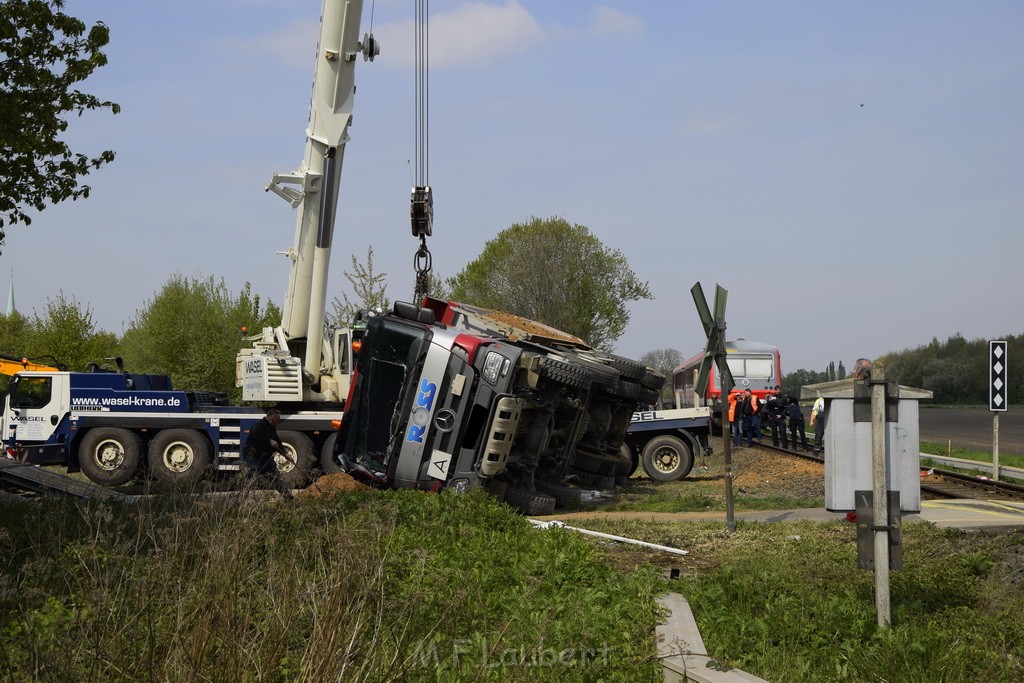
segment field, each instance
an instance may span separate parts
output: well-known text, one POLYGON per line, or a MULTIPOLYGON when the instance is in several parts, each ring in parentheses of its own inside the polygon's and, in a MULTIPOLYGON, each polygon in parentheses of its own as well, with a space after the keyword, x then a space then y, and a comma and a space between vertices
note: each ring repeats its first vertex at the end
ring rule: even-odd
MULTIPOLYGON (((738 523, 733 535, 720 523, 686 518, 724 508, 722 459, 713 458, 689 480, 664 485, 636 477, 609 503, 573 525, 687 549, 685 558, 593 539, 564 530, 540 530, 484 495, 459 496, 368 491, 333 478, 287 504, 259 491, 240 496, 195 497, 184 494, 150 498, 136 508, 53 500, 1 504, 0 675, 9 680, 387 680, 660 681, 652 636, 658 593, 677 590, 689 599, 709 651, 717 660, 770 680, 809 681, 1024 680, 1024 532, 1014 529, 967 533, 917 524, 904 527, 904 569, 893 574, 892 629, 877 629, 870 572, 857 570, 853 525, 842 522, 738 523)), ((822 505, 821 467, 754 448, 734 452, 735 502, 737 510, 822 505)))

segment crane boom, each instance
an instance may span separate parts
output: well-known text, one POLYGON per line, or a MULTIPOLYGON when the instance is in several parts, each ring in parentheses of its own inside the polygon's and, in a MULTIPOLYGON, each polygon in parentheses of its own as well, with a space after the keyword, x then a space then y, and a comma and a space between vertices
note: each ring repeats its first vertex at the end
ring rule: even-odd
POLYGON ((323 0, 309 117, 303 161, 295 172, 275 173, 265 190, 274 192, 297 209, 293 245, 283 253, 291 260, 290 272, 281 325, 253 338, 254 348, 241 350, 237 363, 237 380, 247 400, 341 401, 342 393, 337 344, 327 344, 323 337, 327 292, 328 270, 343 156, 351 122, 355 90, 354 69, 359 54, 370 60, 380 51, 371 34, 359 40, 359 27, 363 0, 323 0))

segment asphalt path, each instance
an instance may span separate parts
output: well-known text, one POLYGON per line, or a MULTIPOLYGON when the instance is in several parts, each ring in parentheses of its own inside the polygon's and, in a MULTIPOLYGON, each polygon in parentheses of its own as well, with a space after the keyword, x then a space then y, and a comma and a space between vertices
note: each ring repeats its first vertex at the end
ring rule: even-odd
MULTIPOLYGON (((919 427, 921 440, 926 442, 947 445, 952 441, 952 447, 991 453, 993 446, 993 417, 994 413, 984 408, 933 408, 921 405, 919 427)), ((1024 456, 1024 407, 1010 406, 1008 410, 999 413, 999 453, 1024 456)))

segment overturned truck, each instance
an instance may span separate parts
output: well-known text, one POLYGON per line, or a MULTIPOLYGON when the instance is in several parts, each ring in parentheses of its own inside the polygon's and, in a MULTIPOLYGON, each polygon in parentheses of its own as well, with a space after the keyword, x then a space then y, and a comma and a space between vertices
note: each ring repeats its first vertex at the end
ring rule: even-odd
POLYGON ((623 455, 623 439, 637 405, 656 402, 665 377, 637 362, 593 349, 582 340, 536 322, 492 310, 428 298, 422 307, 398 301, 391 313, 370 318, 335 446, 335 462, 351 475, 377 486, 463 492, 480 486, 527 514, 544 514, 579 501, 585 475, 629 466, 629 455, 623 455))

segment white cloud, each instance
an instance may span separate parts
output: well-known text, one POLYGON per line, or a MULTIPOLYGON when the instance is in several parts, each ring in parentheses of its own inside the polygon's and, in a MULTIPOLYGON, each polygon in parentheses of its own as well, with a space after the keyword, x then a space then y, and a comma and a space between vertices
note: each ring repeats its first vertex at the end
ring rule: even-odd
MULTIPOLYGON (((432 15, 429 20, 429 60, 431 68, 445 66, 486 62, 498 57, 522 52, 544 39, 544 32, 534 17, 515 0, 508 0, 503 5, 481 2, 468 2, 449 12, 432 15)), ((376 26, 373 32, 382 44, 380 59, 387 63, 410 66, 414 63, 414 24, 411 20, 376 26)))
POLYGON ((319 18, 314 19, 297 20, 272 32, 244 43, 232 43, 243 49, 260 52, 268 52, 288 66, 309 70, 314 62, 316 45, 319 32, 319 18))
POLYGON ((587 29, 589 33, 600 36, 613 35, 639 36, 643 34, 645 26, 644 20, 638 17, 607 6, 597 6, 592 10, 590 23, 587 29))

